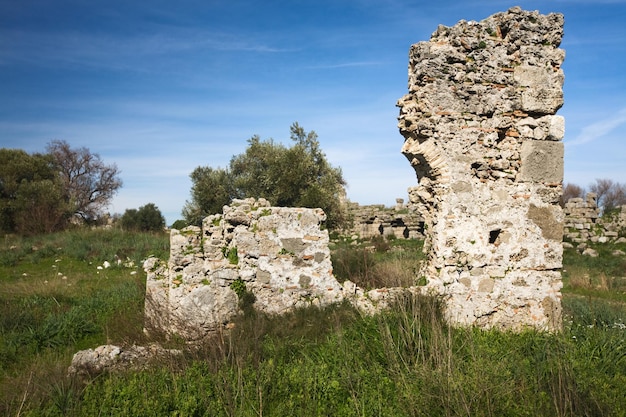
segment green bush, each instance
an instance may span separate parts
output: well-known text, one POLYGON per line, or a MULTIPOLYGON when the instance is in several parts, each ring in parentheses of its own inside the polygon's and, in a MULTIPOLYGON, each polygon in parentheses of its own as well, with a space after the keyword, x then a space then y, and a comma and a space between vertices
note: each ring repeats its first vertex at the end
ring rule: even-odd
POLYGON ((165 220, 159 209, 153 203, 149 203, 137 209, 127 209, 120 219, 121 226, 124 230, 133 231, 143 231, 145 232, 154 231, 152 232, 161 231, 165 228, 165 220))

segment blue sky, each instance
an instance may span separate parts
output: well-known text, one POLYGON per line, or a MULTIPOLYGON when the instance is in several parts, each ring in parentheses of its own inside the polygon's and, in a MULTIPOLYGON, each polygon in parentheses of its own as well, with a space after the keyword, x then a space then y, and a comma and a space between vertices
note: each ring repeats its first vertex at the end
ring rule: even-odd
POLYGON ((395 204, 395 197, 407 198, 406 188, 417 183, 413 171, 400 152, 403 140, 396 127, 396 100, 406 93, 409 45, 427 39, 440 23, 451 27, 460 20, 479 20, 515 5, 542 13, 559 12, 565 15, 565 35, 561 47, 565 49, 565 106, 558 112, 566 118, 565 181, 587 186, 598 177, 626 183, 626 74, 626 0, 479 1, 467 0, 414 1, 404 0, 298 0, 292 1, 206 0, 152 1, 115 0, 0 0, 0 147, 19 148, 31 152, 44 152, 47 143, 55 139, 65 140, 73 147, 86 147, 101 156, 105 163, 117 163, 124 183, 109 209, 113 214, 154 202, 167 218, 168 225, 178 218, 191 189, 189 175, 196 166, 226 167, 232 156, 244 152, 249 138, 254 135, 289 144, 289 126, 296 121, 307 130, 317 131, 322 148, 333 165, 341 167, 348 182, 348 199, 363 204, 395 204))

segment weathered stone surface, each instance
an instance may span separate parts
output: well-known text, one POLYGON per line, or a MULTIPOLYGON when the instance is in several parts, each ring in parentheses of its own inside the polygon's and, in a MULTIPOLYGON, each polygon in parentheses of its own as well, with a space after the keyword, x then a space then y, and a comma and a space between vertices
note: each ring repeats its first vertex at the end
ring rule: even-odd
POLYGON ((398 198, 396 201, 396 206, 392 208, 388 208, 383 205, 370 205, 362 206, 356 203, 348 203, 347 208, 348 214, 352 220, 352 227, 343 231, 344 234, 351 235, 355 235, 363 239, 381 236, 386 237, 393 236, 400 239, 410 239, 423 238, 423 219, 409 207, 405 206, 404 199, 398 198))
POLYGON ((561 284, 563 213, 558 204, 563 176, 563 118, 554 114, 563 104, 561 64, 565 54, 559 47, 563 31, 563 15, 557 14, 543 15, 516 7, 478 22, 462 21, 452 27, 439 26, 429 41, 412 45, 409 55, 409 93, 398 101, 400 112, 398 128, 405 139, 402 151, 416 171, 419 185, 409 190, 410 203, 425 220, 428 260, 420 273, 428 280, 427 289, 443 295, 446 300, 446 314, 453 323, 520 329, 527 326, 551 330, 560 328, 560 292, 561 284))
POLYGON ((148 274, 146 290, 146 330, 178 334, 188 339, 197 339, 227 324, 240 311, 239 298, 232 285, 244 285, 246 290, 255 295, 254 308, 269 313, 283 313, 295 307, 313 304, 325 305, 343 298, 341 286, 332 275, 328 232, 319 228, 326 215, 319 209, 271 207, 264 199, 233 200, 230 206, 225 206, 223 214, 209 216, 204 219, 202 228, 188 227, 180 231, 172 230, 170 259, 168 264, 153 258, 147 260, 144 267, 148 274))
POLYGON ((626 240, 620 237, 620 232, 626 231, 626 206, 620 206, 616 208, 611 216, 600 217, 600 210, 597 204, 597 196, 593 193, 587 193, 585 198, 571 198, 564 204, 565 224, 564 236, 569 240, 576 243, 589 242, 604 243, 609 242, 622 243, 626 240))
POLYGON ((173 349, 167 349, 155 344, 145 346, 131 346, 126 348, 114 345, 104 345, 91 349, 83 350, 74 354, 68 370, 69 375, 90 379, 103 372, 120 371, 132 369, 136 370, 141 369, 156 360, 162 360, 182 356, 182 351, 173 349))

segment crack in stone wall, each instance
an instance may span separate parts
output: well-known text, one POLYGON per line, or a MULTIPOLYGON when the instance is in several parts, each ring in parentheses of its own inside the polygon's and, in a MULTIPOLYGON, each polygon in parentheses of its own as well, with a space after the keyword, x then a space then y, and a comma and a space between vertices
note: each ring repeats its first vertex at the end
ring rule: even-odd
POLYGON ((485 327, 559 329, 561 321, 560 303, 563 214, 558 202, 562 192, 564 119, 554 114, 563 104, 562 88, 564 77, 561 67, 565 54, 559 47, 563 33, 563 16, 559 14, 544 15, 516 7, 479 21, 461 21, 453 27, 439 26, 429 41, 412 45, 409 55, 409 92, 397 102, 400 111, 398 128, 405 139, 402 151, 416 172, 418 185, 409 190, 410 202, 425 219, 428 260, 420 273, 428 280, 427 288, 446 297, 446 315, 451 322, 485 327))

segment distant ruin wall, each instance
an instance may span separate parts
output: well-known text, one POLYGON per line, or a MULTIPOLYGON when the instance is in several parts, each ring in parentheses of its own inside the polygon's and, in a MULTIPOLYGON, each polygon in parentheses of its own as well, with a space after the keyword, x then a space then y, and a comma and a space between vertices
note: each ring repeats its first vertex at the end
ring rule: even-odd
POLYGON ((565 228, 564 235, 567 240, 576 244, 591 242, 598 243, 615 242, 626 229, 626 206, 617 207, 611 216, 600 217, 600 210, 597 204, 597 197, 595 193, 587 193, 585 198, 572 198, 567 201, 564 207, 565 221, 565 228))
POLYGON ((357 203, 347 203, 347 209, 348 215, 351 221, 351 227, 343 232, 344 234, 357 236, 362 239, 369 239, 374 237, 378 237, 406 239, 418 239, 423 238, 423 219, 416 213, 408 208, 404 203, 404 199, 398 197, 396 204, 393 208, 389 208, 382 204, 378 205, 360 205, 357 203))
POLYGON ((452 322, 486 327, 558 329, 561 324, 561 285, 563 213, 558 203, 562 192, 564 119, 554 114, 563 104, 562 88, 564 77, 561 67, 565 54, 559 47, 563 33, 563 16, 558 14, 543 15, 516 7, 478 22, 461 21, 453 27, 439 26, 429 41, 413 44, 409 54, 409 93, 399 100, 399 129, 405 140, 402 151, 416 171, 418 185, 410 190, 410 201, 425 219, 428 260, 420 273, 428 280, 427 288, 446 298, 446 314, 452 322))

